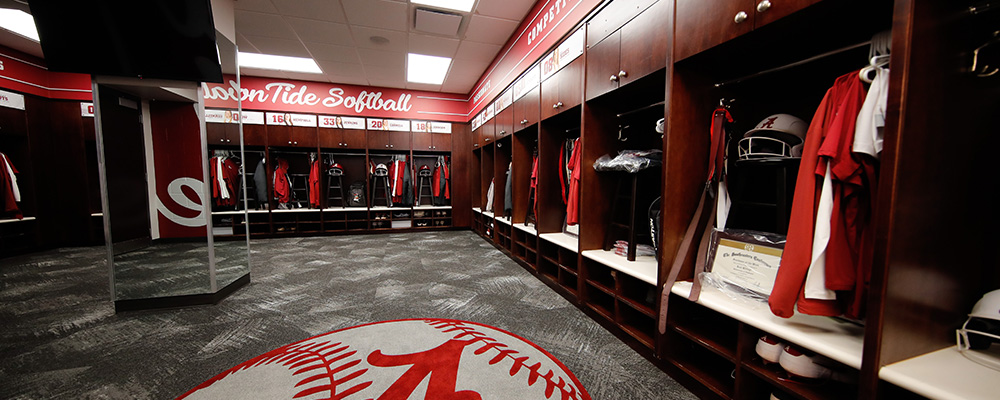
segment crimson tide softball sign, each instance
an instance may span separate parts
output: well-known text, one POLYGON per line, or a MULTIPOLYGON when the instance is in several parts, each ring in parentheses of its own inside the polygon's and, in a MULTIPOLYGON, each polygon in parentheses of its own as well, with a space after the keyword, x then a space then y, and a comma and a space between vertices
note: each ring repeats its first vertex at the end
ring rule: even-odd
POLYGON ((466 96, 445 93, 413 91, 387 88, 378 88, 316 82, 284 80, 243 76, 238 86, 235 77, 227 76, 225 84, 204 83, 205 106, 211 108, 231 108, 236 99, 241 99, 243 109, 355 116, 435 120, 454 122, 467 122, 468 116, 466 96))
POLYGON ((332 332, 279 348, 247 361, 207 381, 180 397, 184 399, 381 399, 386 400, 433 399, 475 400, 484 399, 515 399, 590 400, 589 396, 575 376, 559 361, 538 346, 503 330, 472 322, 441 319, 414 319, 374 323, 332 332))

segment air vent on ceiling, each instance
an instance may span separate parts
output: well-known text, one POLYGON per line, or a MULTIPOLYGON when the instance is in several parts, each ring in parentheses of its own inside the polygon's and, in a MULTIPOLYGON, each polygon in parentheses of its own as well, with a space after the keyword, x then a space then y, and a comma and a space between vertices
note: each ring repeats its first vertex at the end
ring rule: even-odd
POLYGON ((428 33, 451 36, 457 36, 462 20, 462 15, 422 8, 417 8, 414 23, 415 30, 428 33))

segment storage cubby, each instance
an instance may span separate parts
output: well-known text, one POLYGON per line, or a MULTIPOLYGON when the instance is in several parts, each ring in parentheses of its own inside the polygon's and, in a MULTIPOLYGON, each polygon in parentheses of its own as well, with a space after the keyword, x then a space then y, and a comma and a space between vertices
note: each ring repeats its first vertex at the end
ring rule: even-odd
POLYGON ((271 223, 274 229, 272 233, 279 234, 307 234, 320 233, 322 224, 320 211, 318 210, 273 210, 271 214, 271 223))
POLYGON ((512 253, 519 259, 527 263, 531 268, 535 269, 537 262, 537 233, 532 229, 521 224, 513 224, 513 244, 512 253))
POLYGON ((656 317, 649 308, 639 307, 634 307, 635 303, 627 301, 625 297, 618 296, 618 306, 616 311, 617 315, 616 322, 621 329, 636 339, 643 345, 650 349, 655 348, 655 338, 657 326, 656 317))
POLYGON ((672 344, 664 349, 666 360, 703 385, 709 391, 719 398, 726 399, 734 399, 736 366, 733 361, 720 356, 677 332, 668 330, 664 337, 672 344))
POLYGON ((667 323, 668 328, 726 359, 735 362, 737 358, 737 345, 739 338, 739 323, 731 318, 696 303, 692 303, 675 295, 671 295, 670 310, 667 323))
POLYGON ((579 107, 570 110, 544 120, 540 123, 539 144, 538 173, 536 193, 538 208, 536 217, 538 230, 543 233, 560 232, 566 232, 567 199, 564 192, 568 195, 569 189, 568 184, 569 178, 561 166, 560 157, 569 158, 569 154, 563 154, 567 141, 572 141, 580 137, 580 118, 579 107))

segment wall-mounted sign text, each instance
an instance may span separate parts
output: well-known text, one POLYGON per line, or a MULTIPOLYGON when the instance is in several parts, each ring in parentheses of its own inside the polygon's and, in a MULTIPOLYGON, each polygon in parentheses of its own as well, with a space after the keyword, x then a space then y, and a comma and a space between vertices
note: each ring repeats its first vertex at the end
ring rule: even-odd
POLYGON ((221 108, 231 106, 232 100, 241 99, 243 109, 296 112, 310 112, 318 114, 340 114, 344 115, 402 119, 417 118, 421 117, 464 122, 467 118, 467 103, 464 96, 441 93, 421 92, 387 88, 376 88, 292 80, 282 81, 256 77, 241 77, 242 88, 236 84, 235 77, 228 77, 226 84, 205 83, 204 88, 205 106, 221 108))

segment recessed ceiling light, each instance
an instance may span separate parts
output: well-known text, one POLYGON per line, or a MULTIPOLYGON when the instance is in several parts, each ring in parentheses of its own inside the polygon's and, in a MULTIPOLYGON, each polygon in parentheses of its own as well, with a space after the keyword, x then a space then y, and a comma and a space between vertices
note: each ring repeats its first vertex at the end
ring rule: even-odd
POLYGON ((442 84, 446 75, 451 62, 451 58, 425 55, 412 53, 408 53, 407 72, 407 80, 413 83, 442 84))
POLYGON ((476 0, 411 0, 412 3, 442 8, 464 12, 470 12, 476 0))
POLYGON ((35 24, 32 16, 24 11, 13 9, 0 9, 0 27, 17 34, 38 42, 39 38, 35 24))
POLYGON ((297 72, 322 74, 322 71, 313 59, 307 58, 285 56, 239 52, 238 55, 238 62, 240 67, 297 72))

